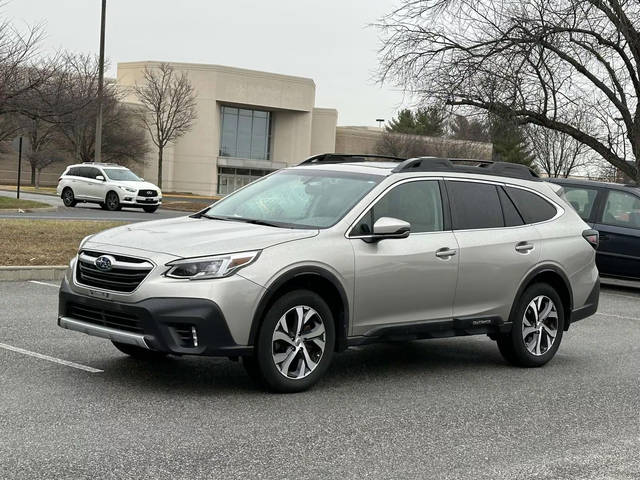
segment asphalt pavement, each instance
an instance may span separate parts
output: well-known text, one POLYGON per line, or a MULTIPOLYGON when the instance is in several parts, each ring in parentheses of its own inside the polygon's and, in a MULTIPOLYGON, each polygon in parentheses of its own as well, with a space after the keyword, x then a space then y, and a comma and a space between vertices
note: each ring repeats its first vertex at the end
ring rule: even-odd
MULTIPOLYGON (((101 209, 99 205, 95 204, 81 203, 72 208, 65 207, 61 199, 53 195, 26 193, 20 193, 20 199, 39 201, 58 207, 55 211, 15 213, 13 212, 0 212, 0 218, 17 218, 71 220, 98 220, 132 222, 136 222, 178 217, 191 214, 188 212, 183 212, 163 209, 162 207, 152 214, 145 212, 141 209, 131 208, 123 208, 122 210, 113 212, 101 209)), ((0 191, 0 196, 15 198, 16 192, 0 191)))
POLYGON ((640 478, 640 368, 640 292, 604 288, 599 313, 570 327, 554 360, 542 369, 521 369, 505 365, 494 343, 484 336, 368 346, 338 354, 324 379, 311 391, 293 395, 267 394, 254 387, 238 363, 216 358, 182 357, 151 363, 136 361, 120 353, 107 341, 56 327, 57 286, 49 283, 0 283, 0 478, 15 479, 230 479, 235 478, 332 479, 370 478, 375 479, 636 479, 640 478))

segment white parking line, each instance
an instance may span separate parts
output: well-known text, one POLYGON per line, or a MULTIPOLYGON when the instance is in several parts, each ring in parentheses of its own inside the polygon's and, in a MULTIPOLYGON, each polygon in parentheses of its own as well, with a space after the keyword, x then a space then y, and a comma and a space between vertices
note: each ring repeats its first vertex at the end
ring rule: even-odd
POLYGON ((59 288, 59 285, 38 281, 33 280, 29 280, 30 283, 38 284, 40 285, 44 285, 52 287, 59 288))
POLYGON ((609 296, 614 297, 618 297, 627 298, 635 300, 640 300, 640 296, 627 295, 615 293, 605 292, 606 293, 601 293, 601 296, 607 297, 609 296))
POLYGON ((623 319, 636 321, 640 320, 640 318, 635 317, 631 317, 614 314, 601 312, 596 312, 596 315, 599 315, 611 317, 623 319))
POLYGON ((15 347, 6 344, 0 343, 0 348, 4 348, 4 349, 30 356, 62 365, 74 368, 92 373, 101 373, 104 371, 102 370, 91 367, 68 361, 45 355, 15 347))

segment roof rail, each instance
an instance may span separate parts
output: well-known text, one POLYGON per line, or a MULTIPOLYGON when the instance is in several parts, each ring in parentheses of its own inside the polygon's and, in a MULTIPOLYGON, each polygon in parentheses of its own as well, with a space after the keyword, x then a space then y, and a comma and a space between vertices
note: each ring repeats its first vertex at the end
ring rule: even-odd
POLYGON ((466 159, 453 159, 434 157, 422 157, 405 160, 392 170, 393 173, 418 171, 433 172, 452 172, 467 173, 491 175, 540 181, 540 178, 536 172, 524 165, 505 162, 495 162, 486 160, 466 159))
POLYGON ((372 161, 368 159, 378 159, 389 160, 397 162, 403 162, 407 159, 393 156, 373 154, 352 154, 330 153, 325 153, 310 157, 299 164, 299 166, 304 165, 323 164, 346 163, 372 161))
POLYGON ((116 163, 104 162, 84 161, 86 162, 82 162, 83 164, 96 165, 117 166, 122 166, 116 163))

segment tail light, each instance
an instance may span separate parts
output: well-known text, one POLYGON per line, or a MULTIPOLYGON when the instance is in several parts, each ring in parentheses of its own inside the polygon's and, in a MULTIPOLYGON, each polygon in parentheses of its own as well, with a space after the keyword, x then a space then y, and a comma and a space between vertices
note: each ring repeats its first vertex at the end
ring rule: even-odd
POLYGON ((584 231, 583 230, 582 234, 586 241, 595 249, 597 249, 599 244, 599 232, 596 230, 589 229, 584 231))

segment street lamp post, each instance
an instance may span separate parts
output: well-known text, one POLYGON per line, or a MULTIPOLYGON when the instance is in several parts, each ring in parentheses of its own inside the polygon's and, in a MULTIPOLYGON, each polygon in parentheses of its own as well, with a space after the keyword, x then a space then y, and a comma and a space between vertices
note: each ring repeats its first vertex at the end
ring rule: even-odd
POLYGON ((384 123, 385 119, 379 118, 378 119, 377 117, 376 122, 378 122, 378 127, 381 128, 383 123, 384 123))
POLYGON ((101 162, 102 132, 102 121, 103 99, 104 66, 104 53, 105 31, 106 0, 102 0, 101 21, 100 42, 99 65, 98 90, 97 95, 98 109, 97 114, 95 140, 95 151, 94 162, 101 162))

